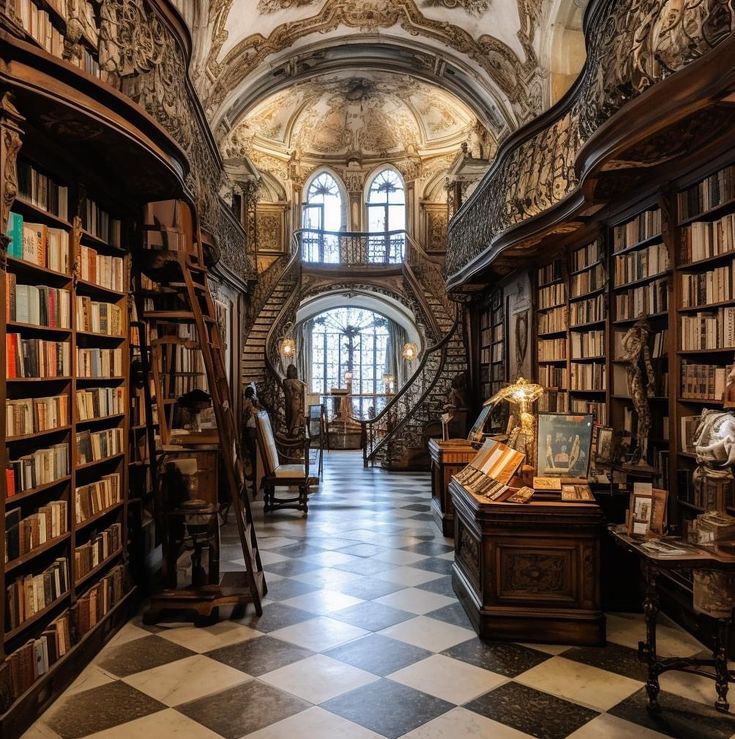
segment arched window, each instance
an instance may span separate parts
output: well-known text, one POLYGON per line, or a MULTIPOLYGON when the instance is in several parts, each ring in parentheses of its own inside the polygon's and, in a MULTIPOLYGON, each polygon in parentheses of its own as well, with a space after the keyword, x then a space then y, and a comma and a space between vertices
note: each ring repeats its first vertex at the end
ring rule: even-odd
POLYGON ((302 217, 302 228, 306 230, 302 238, 304 252, 303 257, 306 261, 335 263, 339 261, 338 241, 336 237, 325 236, 324 232, 338 232, 342 229, 344 208, 341 189, 334 177, 326 170, 314 176, 307 188, 302 217))
POLYGON ((381 233, 381 237, 371 236, 369 261, 395 263, 403 261, 404 247, 404 232, 406 228, 405 188, 400 175, 392 169, 386 168, 375 175, 370 184, 367 199, 368 221, 368 230, 373 234, 381 233))

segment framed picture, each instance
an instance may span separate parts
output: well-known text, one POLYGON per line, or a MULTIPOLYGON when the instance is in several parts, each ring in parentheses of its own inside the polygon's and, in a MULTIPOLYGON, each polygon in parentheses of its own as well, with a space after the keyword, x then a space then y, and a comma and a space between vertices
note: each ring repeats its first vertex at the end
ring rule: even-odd
POLYGON ((606 467, 612 466, 614 450, 614 428, 605 426, 595 426, 596 434, 596 438, 594 448, 594 461, 597 466, 606 467))
POLYGON ((540 413, 538 417, 537 446, 537 476, 545 476, 587 478, 589 473, 593 420, 593 414, 540 413))
POLYGON ((532 325, 532 289, 529 273, 523 273, 511 284, 506 287, 507 301, 507 314, 508 360, 508 379, 513 382, 522 376, 529 380, 533 372, 532 365, 531 339, 532 325))
POLYGON ((644 536, 648 534, 652 519, 654 498, 651 490, 646 491, 636 490, 635 488, 631 494, 629 511, 628 516, 628 533, 633 536, 644 536))
POLYGON ((491 405, 486 403, 483 407, 468 434, 468 440, 471 442, 482 442, 484 435, 484 428, 492 409, 491 405))

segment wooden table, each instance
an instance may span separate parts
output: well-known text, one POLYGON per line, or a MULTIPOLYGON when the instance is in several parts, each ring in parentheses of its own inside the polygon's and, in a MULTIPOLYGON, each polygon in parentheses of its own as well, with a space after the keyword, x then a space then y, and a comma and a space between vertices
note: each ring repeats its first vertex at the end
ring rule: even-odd
POLYGON ((448 487, 452 477, 465 467, 476 454, 477 450, 465 439, 456 439, 444 441, 439 439, 430 439, 428 445, 431 461, 432 496, 431 511, 435 522, 445 537, 454 537, 454 509, 448 487))
MULTIPOLYGON (((659 677, 664 672, 674 670, 707 677, 714 680, 717 696, 714 705, 716 709, 723 712, 729 709, 727 698, 729 683, 735 681, 735 673, 728 668, 727 650, 732 617, 732 604, 727 615, 712 616, 717 622, 716 638, 712 658, 680 657, 661 658, 657 655, 656 646, 657 617, 660 609, 657 582, 658 576, 663 572, 675 570, 692 570, 699 572, 735 573, 735 555, 715 547, 696 547, 690 554, 679 556, 663 556, 649 551, 641 546, 645 539, 631 537, 611 526, 610 532, 618 544, 639 557, 645 585, 645 594, 643 606, 646 626, 646 640, 638 643, 639 658, 648 665, 648 679, 646 684, 649 711, 656 712, 660 710, 658 695, 660 691, 659 677), (714 672, 702 668, 713 667, 714 672)), ((676 544, 682 543, 681 539, 667 537, 666 541, 676 544)))
POLYGON ((453 587, 475 629, 482 639, 584 645, 605 644, 605 617, 601 608, 599 573, 600 565, 600 544, 604 530, 604 520, 597 503, 574 503, 555 500, 534 500, 526 504, 494 503, 465 489, 455 479, 449 485, 455 509, 455 561, 453 567, 453 587))

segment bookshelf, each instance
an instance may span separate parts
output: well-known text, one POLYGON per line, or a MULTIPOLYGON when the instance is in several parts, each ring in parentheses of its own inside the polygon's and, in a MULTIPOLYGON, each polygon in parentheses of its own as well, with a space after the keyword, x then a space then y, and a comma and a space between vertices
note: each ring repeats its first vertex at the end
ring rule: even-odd
POLYGON ((569 346, 568 335, 569 315, 567 273, 565 262, 562 258, 556 258, 550 263, 539 268, 536 273, 537 285, 537 334, 536 338, 537 356, 537 375, 539 383, 548 390, 538 403, 538 411, 565 412, 569 407, 569 346))
POLYGON ((128 317, 129 261, 125 218, 111 213, 84 192, 78 179, 70 173, 64 178, 46 170, 29 149, 18 162, 19 195, 13 203, 8 232, 10 243, 0 288, 6 309, 2 326, 6 371, 2 383, 6 412, 2 443, 6 471, 2 481, 2 509, 6 547, 2 562, 4 622, 0 674, 13 704, 50 679, 98 632, 109 630, 112 613, 117 613, 131 592, 127 575, 128 505, 128 317))

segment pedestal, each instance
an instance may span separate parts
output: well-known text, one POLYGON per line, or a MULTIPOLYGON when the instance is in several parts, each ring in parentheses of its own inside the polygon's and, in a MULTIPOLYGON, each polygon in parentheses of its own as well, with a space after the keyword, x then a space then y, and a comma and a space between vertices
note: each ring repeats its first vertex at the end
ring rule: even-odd
POLYGON ((479 636, 483 639, 520 642, 539 642, 581 645, 599 645, 605 643, 605 617, 601 610, 599 575, 600 545, 604 518, 597 504, 581 504, 552 501, 533 501, 527 504, 490 503, 485 498, 474 495, 453 480, 449 487, 455 510, 455 562, 453 568, 453 587, 479 636))
POLYGON ((431 510, 435 522, 445 537, 454 537, 454 510, 448 488, 451 478, 467 465, 477 452, 467 440, 454 440, 444 441, 437 439, 430 439, 428 447, 431 459, 432 493, 431 510))

